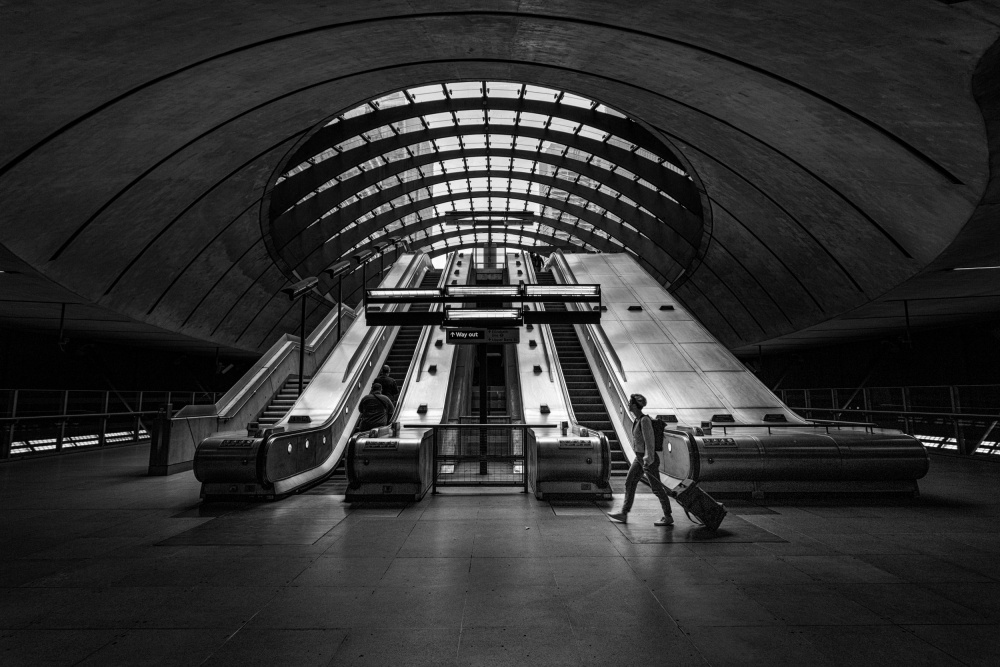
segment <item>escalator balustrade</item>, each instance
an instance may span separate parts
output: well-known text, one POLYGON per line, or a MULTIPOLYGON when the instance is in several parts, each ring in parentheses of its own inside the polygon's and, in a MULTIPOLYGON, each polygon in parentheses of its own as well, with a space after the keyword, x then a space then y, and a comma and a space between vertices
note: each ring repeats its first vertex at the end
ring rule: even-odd
MULTIPOLYGON (((597 383, 573 324, 551 324, 550 327, 576 420, 581 426, 604 432, 608 439, 611 452, 611 474, 617 476, 627 475, 629 464, 600 393, 597 383)), ((538 285, 557 285, 551 271, 541 271, 536 273, 538 285)), ((544 302, 546 311, 567 311, 565 304, 560 302, 544 302)))

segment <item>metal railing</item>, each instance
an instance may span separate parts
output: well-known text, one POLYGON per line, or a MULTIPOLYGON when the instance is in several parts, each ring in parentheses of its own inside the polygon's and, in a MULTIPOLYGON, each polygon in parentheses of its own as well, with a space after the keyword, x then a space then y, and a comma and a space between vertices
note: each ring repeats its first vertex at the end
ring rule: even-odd
POLYGON ((507 486, 520 487, 527 493, 526 459, 525 454, 534 439, 531 424, 442 424, 431 426, 423 436, 424 440, 430 439, 433 456, 433 494, 439 486, 507 486))
POLYGON ((104 447, 139 443, 148 441, 155 416, 171 407, 176 408, 188 405, 214 403, 220 394, 215 392, 179 391, 148 391, 33 390, 9 389, 0 391, 0 459, 10 459, 104 447))
POLYGON ((784 403, 807 419, 819 417, 825 418, 869 421, 880 427, 897 429, 916 437, 931 449, 948 450, 965 455, 979 454, 1000 455, 1000 389, 1000 385, 937 385, 933 386, 798 389, 782 389, 777 392, 784 403))

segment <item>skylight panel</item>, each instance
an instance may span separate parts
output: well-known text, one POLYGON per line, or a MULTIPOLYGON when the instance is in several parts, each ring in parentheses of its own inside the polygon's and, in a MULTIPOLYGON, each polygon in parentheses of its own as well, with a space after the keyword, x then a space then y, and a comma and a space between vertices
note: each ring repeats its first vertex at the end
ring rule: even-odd
POLYGON ((517 136, 515 147, 517 150, 531 152, 538 152, 541 142, 537 139, 517 136))
POLYGON ((431 114, 424 116, 424 120, 431 129, 435 129, 443 127, 453 127, 454 125, 453 119, 450 113, 437 113, 435 114, 431 114))
POLYGON ((527 112, 520 115, 519 125, 526 127, 536 128, 540 129, 543 128, 549 119, 549 116, 527 112))
POLYGON ((564 95, 561 101, 564 104, 589 109, 593 106, 593 101, 583 97, 567 92, 564 95))
POLYGON ((481 125, 485 123, 485 113, 481 110, 462 110, 455 112, 460 126, 471 125, 481 125))
POLYGON ((607 132, 588 125, 582 125, 579 132, 580 136, 590 139, 603 142, 610 134, 607 132))
POLYGON ((636 147, 635 144, 625 140, 613 135, 610 135, 607 141, 607 143, 624 150, 630 151, 636 147))
POLYGON ((446 84, 450 95, 454 98, 460 99, 463 98, 482 97, 482 82, 458 82, 446 84))
POLYGON ((441 151, 458 150, 460 147, 459 141, 457 137, 451 136, 453 137, 445 137, 433 140, 434 145, 441 151))
POLYGON ((439 101, 446 98, 440 84, 432 84, 430 85, 408 89, 409 94, 414 98, 415 102, 419 103, 433 101, 439 101))
POLYGON ((366 104, 354 108, 344 113, 343 116, 344 120, 361 116, 371 112, 371 108, 366 104))
POLYGON ((493 125, 511 125, 515 124, 516 116, 516 112, 509 110, 502 110, 490 109, 488 112, 489 123, 493 125))
POLYGON ((405 105, 409 103, 401 91, 395 91, 379 98, 374 101, 375 106, 381 109, 391 108, 405 105))
POLYGON ((473 135, 464 135, 463 138, 466 148, 471 149, 481 149, 486 148, 486 136, 482 134, 475 134, 473 135))
POLYGON ((496 148, 503 150, 508 150, 512 149, 513 141, 513 136, 507 135, 491 134, 489 136, 489 143, 496 148))
POLYGON ((573 134, 580 127, 580 123, 557 117, 553 117, 549 126, 550 129, 561 132, 573 134))
POLYGON ((603 113, 619 118, 624 119, 628 117, 614 109, 602 104, 599 104, 596 109, 598 112, 603 113))
POLYGON ((512 170, 524 173, 532 171, 533 161, 521 158, 514 158, 512 161, 512 170))
POLYGON ((505 98, 519 98, 521 93, 522 84, 511 83, 507 82, 488 82, 486 83, 488 97, 505 98))
POLYGON ((525 88, 524 98, 531 100, 549 102, 554 102, 559 95, 559 91, 534 85, 527 85, 525 88))
POLYGON ((359 136, 354 136, 340 143, 336 147, 337 151, 345 152, 358 147, 364 143, 364 140, 359 136))

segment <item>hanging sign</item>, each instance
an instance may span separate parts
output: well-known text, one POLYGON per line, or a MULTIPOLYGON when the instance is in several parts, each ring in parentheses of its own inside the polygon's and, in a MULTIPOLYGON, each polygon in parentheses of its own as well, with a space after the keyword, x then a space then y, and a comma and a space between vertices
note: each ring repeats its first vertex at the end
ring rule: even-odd
POLYGON ((446 334, 446 343, 451 344, 503 344, 520 342, 520 330, 516 328, 508 329, 447 329, 446 334))

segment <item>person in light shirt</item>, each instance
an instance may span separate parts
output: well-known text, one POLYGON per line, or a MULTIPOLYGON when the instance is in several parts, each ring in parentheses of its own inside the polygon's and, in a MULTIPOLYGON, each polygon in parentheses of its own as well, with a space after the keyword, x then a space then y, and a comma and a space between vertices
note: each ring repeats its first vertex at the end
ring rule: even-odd
POLYGON ((636 489, 641 477, 645 475, 651 489, 659 500, 663 511, 663 517, 653 524, 657 526, 669 526, 674 524, 669 499, 670 494, 659 478, 659 458, 655 450, 655 435, 651 418, 642 412, 648 401, 642 394, 631 394, 629 408, 635 418, 632 430, 632 445, 635 455, 626 477, 624 502, 620 512, 607 514, 613 522, 627 523, 629 511, 633 505, 636 489))

